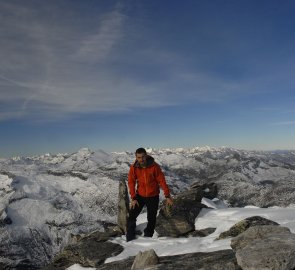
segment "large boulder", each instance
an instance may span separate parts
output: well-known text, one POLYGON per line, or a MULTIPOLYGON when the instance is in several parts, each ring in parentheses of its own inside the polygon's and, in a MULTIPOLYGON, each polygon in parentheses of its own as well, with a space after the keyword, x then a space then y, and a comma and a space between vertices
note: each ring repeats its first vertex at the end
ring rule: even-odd
POLYGON ((97 231, 83 237, 75 244, 70 245, 64 248, 64 250, 56 257, 52 263, 44 268, 44 270, 63 270, 74 264, 79 264, 85 267, 96 267, 104 263, 105 259, 109 257, 115 256, 123 251, 123 247, 121 245, 106 241, 113 237, 120 235, 120 232, 113 230, 114 231, 101 232, 97 231))
POLYGON ((195 229, 194 223, 196 218, 203 207, 205 207, 201 202, 203 196, 203 192, 202 188, 194 188, 187 191, 181 193, 174 197, 174 203, 172 207, 171 207, 164 203, 164 204, 160 209, 159 214, 157 218, 156 227, 155 229, 159 236, 164 236, 177 237, 185 234, 195 229))
POLYGON ((157 255, 153 249, 142 252, 140 251, 136 256, 132 265, 131 270, 139 270, 143 269, 147 267, 153 266, 158 264, 159 260, 158 256, 157 255))
MULTIPOLYGON (((295 234, 290 234, 292 233, 285 231, 287 232, 281 232, 275 233, 268 235, 261 239, 254 239, 241 248, 237 250, 236 254, 236 258, 238 263, 243 270, 291 270, 295 269, 295 234)), ((250 238, 254 237, 251 231, 247 230, 245 234, 250 233, 250 238)))
POLYGON ((232 249, 236 251, 243 248, 253 241, 255 240, 267 238, 269 236, 276 234, 289 234, 291 233, 289 228, 275 225, 265 225, 261 226, 255 226, 248 229, 244 232, 240 234, 236 237, 231 239, 231 245, 232 249))
POLYGON ((254 226, 269 225, 279 225, 279 224, 275 222, 259 216, 253 216, 242 220, 234 225, 227 231, 221 233, 217 239, 219 239, 218 240, 236 236, 247 230, 249 228, 254 226))
POLYGON ((118 210, 118 215, 117 219, 118 225, 122 230, 126 235, 127 226, 127 222, 129 214, 129 199, 127 186, 125 181, 123 180, 122 179, 119 183, 119 191, 118 210))

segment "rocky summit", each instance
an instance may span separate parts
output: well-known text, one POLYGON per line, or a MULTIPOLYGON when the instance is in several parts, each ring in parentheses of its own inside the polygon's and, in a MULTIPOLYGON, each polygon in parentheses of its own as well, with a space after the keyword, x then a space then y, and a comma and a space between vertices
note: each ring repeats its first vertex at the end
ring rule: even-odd
MULTIPOLYGON (((39 269, 52 262, 55 257, 73 241, 73 236, 86 235, 94 231, 105 232, 110 223, 119 223, 121 228, 125 226, 127 205, 122 204, 118 211, 119 183, 120 179, 126 181, 129 167, 134 161, 134 152, 119 152, 107 153, 101 150, 94 151, 84 148, 77 152, 69 154, 48 154, 30 157, 17 157, 0 160, 0 264, 2 268, 39 269), (119 222, 117 214, 120 210, 122 214, 119 222)), ((278 206, 282 207, 291 206, 295 203, 295 153, 291 151, 248 151, 226 148, 195 147, 188 149, 183 148, 173 149, 146 149, 161 166, 176 201, 181 192, 189 192, 191 188, 202 187, 203 197, 212 198, 217 197, 231 207, 243 207, 249 205, 264 207, 278 206)), ((186 236, 194 232, 193 220, 204 207, 197 197, 194 203, 195 208, 188 205, 184 199, 178 203, 179 209, 161 209, 161 213, 165 219, 173 217, 178 229, 170 233, 175 236, 186 236), (183 209, 188 209, 185 219, 179 219, 179 213, 183 209)), ((158 228, 159 234, 165 235, 164 228, 159 224, 158 228)))
MULTIPOLYGON (((123 260, 105 264, 97 268, 101 270, 130 269, 169 269, 173 270, 180 269, 193 269, 242 270, 294 270, 295 266, 295 249, 295 234, 292 234, 288 228, 279 226, 279 224, 273 225, 271 220, 268 221, 260 217, 250 217, 247 221, 252 221, 251 226, 245 227, 239 231, 235 230, 236 237, 231 238, 231 244, 232 250, 223 250, 212 252, 202 252, 183 254, 171 256, 164 256, 158 257, 156 253, 152 250, 147 251, 143 253, 139 252, 136 257, 130 257, 123 260), (268 223, 272 225, 259 225, 259 221, 262 224, 268 223)), ((242 220, 233 226, 233 228, 239 228, 241 224, 245 223, 245 220, 242 220)))
MULTIPOLYGON (((264 270, 269 269, 282 270, 293 270, 295 266, 294 256, 295 254, 295 235, 291 233, 289 229, 285 227, 281 227, 277 222, 258 216, 252 216, 238 222, 231 227, 226 231, 222 232, 215 241, 220 241, 225 238, 231 238, 231 244, 232 250, 223 250, 212 252, 200 252, 159 257, 154 250, 141 251, 134 257, 129 257, 125 259, 110 263, 104 263, 106 258, 116 255, 123 251, 123 247, 110 241, 115 237, 119 236, 125 231, 118 226, 114 225, 105 233, 95 232, 82 237, 77 244, 71 245, 65 248, 62 253, 55 258, 53 263, 43 270, 58 269, 62 270, 74 263, 78 263, 84 266, 90 266, 105 270, 124 269, 191 269, 195 268, 200 269, 227 269, 264 270)), ((169 215, 164 221, 161 213, 162 207, 157 218, 164 224, 167 224, 159 229, 165 228, 167 233, 173 232, 168 237, 177 237, 185 235, 186 232, 180 231, 186 226, 177 226, 177 222, 174 219, 189 223, 191 218, 195 220, 199 213, 200 202, 204 193, 202 185, 196 185, 190 189, 179 194, 175 199, 175 205, 165 214, 169 215)), ((200 231, 192 229, 188 237, 204 237, 215 232, 215 228, 208 228, 200 231)), ((124 199, 124 192, 122 192, 119 201, 121 206, 124 199)), ((119 189, 125 191, 124 184, 120 182, 119 189)))

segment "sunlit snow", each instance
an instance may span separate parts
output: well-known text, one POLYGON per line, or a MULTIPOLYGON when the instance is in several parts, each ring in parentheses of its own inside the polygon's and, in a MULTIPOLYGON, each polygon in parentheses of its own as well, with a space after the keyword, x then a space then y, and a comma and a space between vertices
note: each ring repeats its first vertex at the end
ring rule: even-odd
MULTIPOLYGON (((253 206, 249 206, 242 208, 226 208, 225 204, 215 199, 216 200, 203 199, 202 202, 216 209, 203 209, 195 221, 195 229, 198 230, 210 227, 216 228, 216 231, 212 234, 206 237, 191 237, 187 238, 183 237, 176 238, 166 237, 158 237, 156 233, 152 238, 147 238, 140 236, 136 239, 130 242, 126 242, 125 236, 118 237, 112 240, 112 242, 120 244, 124 247, 124 251, 118 255, 107 259, 106 263, 124 259, 130 256, 135 256, 140 251, 154 249, 158 256, 165 256, 197 252, 209 252, 227 249, 231 249, 230 244, 231 238, 223 240, 216 240, 219 234, 229 229, 231 226, 245 218, 253 216, 260 216, 269 219, 278 223, 282 226, 288 227, 292 233, 295 233, 295 208, 281 208, 277 207, 269 208, 260 208, 253 206), (214 201, 218 201, 217 205, 214 201)), ((137 229, 143 231, 146 225, 146 213, 139 215, 137 229)), ((67 269, 74 270, 85 269, 77 264, 67 269)), ((88 269, 96 269, 94 268, 85 268, 88 269)))

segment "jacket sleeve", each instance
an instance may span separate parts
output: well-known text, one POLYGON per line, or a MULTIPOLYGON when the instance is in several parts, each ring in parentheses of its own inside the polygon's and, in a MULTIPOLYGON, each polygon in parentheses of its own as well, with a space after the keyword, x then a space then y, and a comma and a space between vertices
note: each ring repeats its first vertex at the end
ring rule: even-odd
POLYGON ((131 166, 129 171, 128 178, 128 183, 129 191, 131 199, 135 199, 136 198, 136 194, 135 190, 136 182, 135 171, 133 166, 131 166))
POLYGON ((166 182, 165 177, 159 165, 157 163, 155 167, 156 173, 156 178, 160 186, 164 192, 164 194, 166 198, 170 197, 170 193, 169 188, 166 182))

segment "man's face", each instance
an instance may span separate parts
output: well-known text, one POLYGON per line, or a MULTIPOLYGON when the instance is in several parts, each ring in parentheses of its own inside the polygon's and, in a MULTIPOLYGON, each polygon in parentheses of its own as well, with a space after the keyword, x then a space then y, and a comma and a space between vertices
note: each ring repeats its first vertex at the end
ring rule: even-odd
POLYGON ((146 163, 146 159, 147 155, 144 153, 137 153, 136 156, 136 160, 141 164, 145 164, 146 163))

